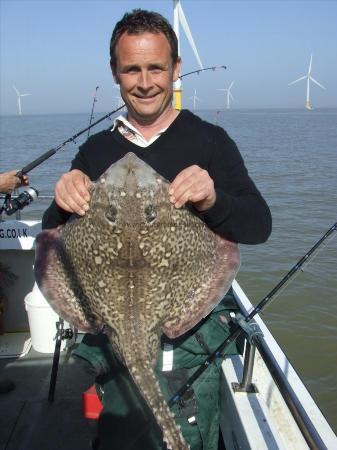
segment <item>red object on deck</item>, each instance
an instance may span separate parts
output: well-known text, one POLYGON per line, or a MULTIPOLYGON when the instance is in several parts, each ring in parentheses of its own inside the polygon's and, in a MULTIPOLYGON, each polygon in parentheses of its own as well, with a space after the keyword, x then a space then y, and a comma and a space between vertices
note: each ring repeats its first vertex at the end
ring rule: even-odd
POLYGON ((94 385, 92 385, 88 390, 83 393, 82 394, 82 402, 83 416, 88 419, 92 419, 97 420, 103 408, 103 406, 97 394, 96 389, 94 385))

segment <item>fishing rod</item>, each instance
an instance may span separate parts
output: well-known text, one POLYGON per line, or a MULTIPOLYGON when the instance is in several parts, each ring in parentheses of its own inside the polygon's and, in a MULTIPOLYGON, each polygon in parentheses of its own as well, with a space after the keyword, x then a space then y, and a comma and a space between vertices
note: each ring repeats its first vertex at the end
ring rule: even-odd
MULTIPOLYGON (((93 95, 93 101, 91 113, 89 124, 89 126, 91 125, 93 118, 93 116, 94 106, 97 101, 97 92, 99 88, 99 86, 96 86, 95 91, 93 95)), ((90 133, 90 127, 88 130, 87 138, 89 137, 90 133)))
POLYGON ((220 69, 227 69, 227 67, 223 65, 216 65, 218 66, 213 66, 201 69, 195 70, 191 72, 189 72, 178 77, 181 78, 194 74, 199 74, 204 71, 212 70, 214 71, 220 69))
MULTIPOLYGON (((273 300, 277 293, 279 293, 281 288, 285 286, 304 264, 308 262, 310 258, 314 254, 327 238, 331 236, 337 230, 337 221, 316 243, 291 269, 281 280, 258 304, 243 320, 246 323, 250 322, 256 314, 260 312, 273 300)), ((186 392, 190 389, 192 385, 215 359, 223 356, 223 353, 227 347, 239 337, 244 330, 241 325, 237 325, 224 342, 220 344, 214 352, 210 354, 204 362, 193 374, 186 382, 171 398, 168 402, 169 407, 180 401, 186 392)))
POLYGON ((108 118, 124 107, 124 106, 119 107, 111 112, 102 117, 92 124, 77 133, 63 142, 58 146, 54 148, 49 150, 33 161, 24 167, 18 172, 17 172, 16 176, 20 178, 26 174, 39 165, 47 159, 48 159, 67 144, 70 142, 75 142, 75 139, 99 123, 108 118))
MULTIPOLYGON (((124 104, 96 121, 97 122, 91 123, 93 115, 93 111, 95 102, 95 97, 94 99, 89 126, 82 130, 77 133, 63 142, 58 146, 49 150, 33 161, 25 166, 19 171, 17 172, 16 176, 21 178, 26 174, 46 160, 48 159, 67 144, 71 142, 75 142, 75 139, 87 131, 89 132, 91 128, 92 128, 104 120, 109 118, 114 114, 125 107, 125 104, 124 104)), ((218 66, 214 66, 189 72, 180 76, 179 79, 196 73, 198 74, 203 71, 212 70, 214 71, 221 68, 226 69, 227 67, 223 65, 218 66)), ((97 92, 98 87, 97 85, 96 92, 97 92)))

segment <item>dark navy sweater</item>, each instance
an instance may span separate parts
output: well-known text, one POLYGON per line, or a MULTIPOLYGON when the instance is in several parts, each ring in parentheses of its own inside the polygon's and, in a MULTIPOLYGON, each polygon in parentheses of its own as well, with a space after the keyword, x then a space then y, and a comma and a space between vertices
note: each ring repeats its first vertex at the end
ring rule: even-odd
MULTIPOLYGON (((236 145, 222 128, 204 121, 187 110, 183 110, 163 134, 154 142, 146 148, 142 148, 123 137, 117 129, 113 131, 109 129, 92 136, 80 147, 79 151, 72 162, 71 169, 79 169, 88 175, 91 180, 96 180, 109 166, 117 161, 127 153, 132 152, 151 166, 167 180, 172 181, 180 171, 189 166, 195 164, 207 170, 214 183, 216 191, 216 204, 207 211, 199 215, 212 230, 235 242, 247 244, 256 244, 264 242, 269 236, 271 232, 271 215, 268 206, 248 174, 246 167, 236 145)), ((43 228, 51 228, 67 221, 70 214, 58 207, 54 201, 44 214, 42 224, 43 228)))

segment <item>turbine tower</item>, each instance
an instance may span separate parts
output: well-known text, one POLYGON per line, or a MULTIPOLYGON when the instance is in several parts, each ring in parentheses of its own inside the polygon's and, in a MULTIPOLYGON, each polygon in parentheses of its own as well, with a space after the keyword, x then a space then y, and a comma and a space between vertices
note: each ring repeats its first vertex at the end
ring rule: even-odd
MULTIPOLYGON (((178 54, 180 57, 180 44, 179 29, 179 25, 181 25, 197 60, 200 69, 204 69, 200 58, 193 38, 188 24, 180 2, 180 0, 173 0, 174 13, 173 16, 173 28, 177 37, 178 41, 178 54)), ((182 105, 181 97, 182 89, 181 79, 180 78, 173 84, 174 96, 174 107, 179 110, 181 109, 182 105)))
POLYGON ((196 108, 196 102, 201 100, 197 97, 196 91, 197 92, 195 88, 194 91, 194 95, 191 97, 189 98, 193 100, 193 110, 197 109, 196 108))
POLYGON ((234 83, 234 80, 233 80, 228 88, 218 89, 216 90, 221 91, 223 91, 227 93, 226 100, 226 109, 230 109, 230 100, 234 100, 234 99, 231 93, 231 89, 234 83))
POLYGON ((32 94, 21 94, 15 86, 13 84, 13 87, 17 95, 18 114, 18 115, 22 115, 21 98, 22 97, 28 96, 32 94))
POLYGON ((312 54, 311 54, 308 72, 307 75, 306 75, 295 80, 288 84, 289 86, 296 83, 297 82, 305 79, 307 80, 306 89, 306 98, 305 107, 308 111, 313 109, 310 101, 310 80, 322 88, 324 89, 326 88, 322 85, 311 76, 312 62, 312 54))

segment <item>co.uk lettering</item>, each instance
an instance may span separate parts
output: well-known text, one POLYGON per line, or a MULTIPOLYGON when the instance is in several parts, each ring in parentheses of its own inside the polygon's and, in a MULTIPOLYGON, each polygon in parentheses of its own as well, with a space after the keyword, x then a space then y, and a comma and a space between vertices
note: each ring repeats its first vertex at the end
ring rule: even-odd
POLYGON ((8 228, 6 229, 0 228, 0 238, 3 239, 8 239, 27 238, 28 236, 28 229, 26 228, 8 228))

